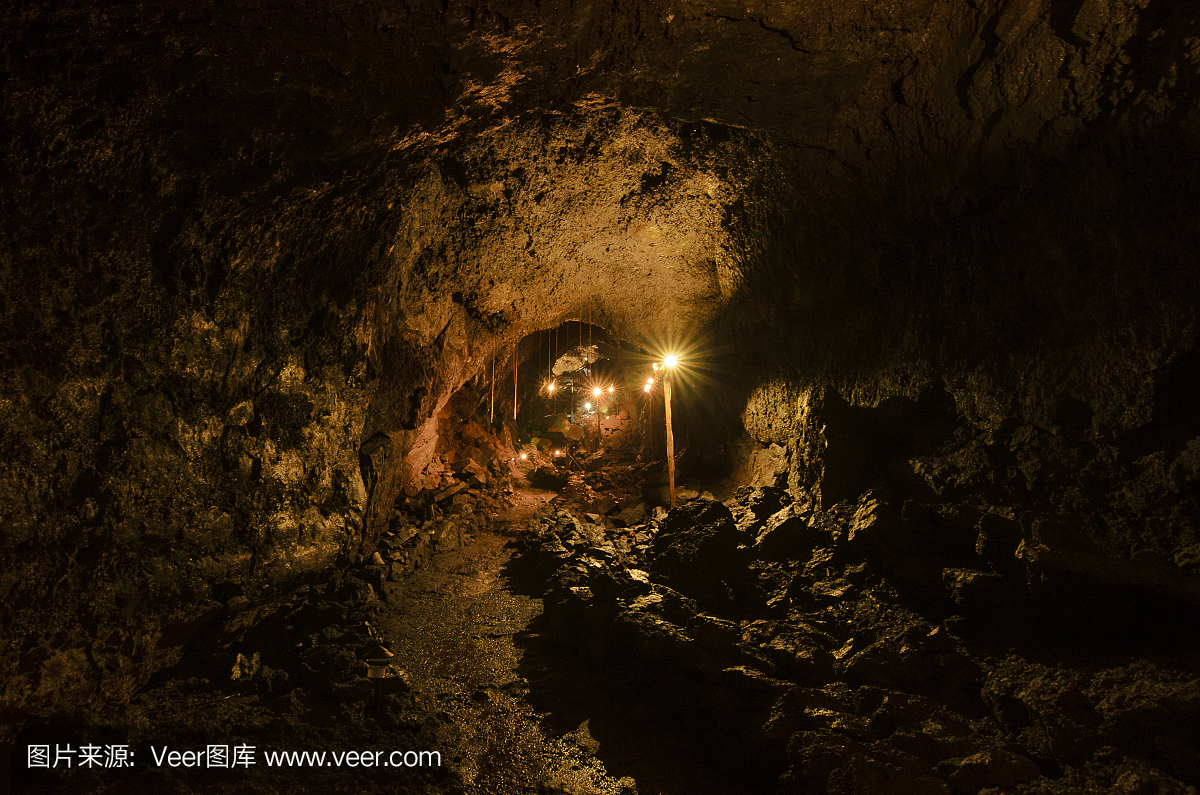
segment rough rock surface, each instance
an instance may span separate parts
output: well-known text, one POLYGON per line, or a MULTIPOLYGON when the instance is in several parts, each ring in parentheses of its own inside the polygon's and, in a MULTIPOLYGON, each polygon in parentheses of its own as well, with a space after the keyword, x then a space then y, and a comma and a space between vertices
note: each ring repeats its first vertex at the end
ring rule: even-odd
MULTIPOLYGON (((1197 757, 1200 680, 1192 659, 1175 658, 1176 667, 1144 657, 1129 662, 1125 648, 1100 645, 1086 651, 1070 634, 1043 634, 1030 603, 992 593, 992 608, 1020 621, 1021 631, 1009 635, 993 616, 960 611, 965 569, 948 570, 939 596, 913 572, 899 576, 891 548, 855 542, 879 504, 865 497, 856 512, 817 511, 809 518, 817 546, 760 553, 742 573, 754 581, 737 593, 737 620, 707 613, 701 600, 668 586, 654 563, 689 527, 698 537, 713 537, 713 517, 733 512, 746 518, 738 525, 719 523, 741 537, 744 555, 755 546, 754 506, 763 504, 764 490, 745 490, 727 506, 700 501, 678 507, 661 520, 630 528, 581 523, 569 510, 545 510, 525 543, 527 571, 545 584, 546 627, 599 669, 639 686, 679 720, 696 724, 698 742, 725 758, 747 788, 783 793, 931 793, 1140 791, 1193 792, 1200 775, 1197 757), (1035 660, 1039 655, 1061 660, 1052 666, 1035 660)), ((796 521, 789 505, 779 511, 779 524, 796 521)), ((1162 649, 1140 648, 1161 657, 1162 649)))
MULTIPOLYGON (((781 486, 825 517, 813 526, 833 537, 893 527, 928 556, 896 584, 932 598, 948 568, 963 606, 989 602, 994 573, 1068 620, 1071 594, 1138 615, 1185 615, 1200 599, 1196 315, 1200 14, 1191 3, 1142 0, 748 3, 621 0, 614 3, 317 1, 285 11, 253 3, 82 1, 49 5, 0 4, 4 98, 0 131, 0 650, 0 715, 6 725, 92 700, 123 702, 236 599, 265 604, 338 560, 376 552, 407 499, 438 508, 437 494, 480 473, 455 469, 446 449, 508 449, 517 433, 497 427, 484 446, 455 434, 449 418, 471 419, 489 391, 502 418, 533 393, 543 367, 537 334, 577 319, 652 351, 685 342, 698 367, 681 384, 677 420, 697 468, 746 450, 758 486, 781 486)), ((904 778, 904 764, 880 758, 841 774, 839 788, 904 778)), ((824 726, 795 755, 820 772, 824 726)), ((625 623, 660 625, 648 607, 625 623)), ((785 533, 776 552, 808 546, 785 533)))

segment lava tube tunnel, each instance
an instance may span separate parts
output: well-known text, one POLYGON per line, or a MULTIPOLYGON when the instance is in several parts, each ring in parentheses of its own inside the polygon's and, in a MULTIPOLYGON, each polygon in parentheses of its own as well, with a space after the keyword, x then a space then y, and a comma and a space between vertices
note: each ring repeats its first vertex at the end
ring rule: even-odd
POLYGON ((620 0, 610 3, 371 0, 290 4, 80 0, 2 6, 0 248, 0 791, 19 793, 405 793, 439 795, 793 795, 1195 793, 1200 783, 1200 148, 1200 7, 1166 0, 1000 0, 900 3, 620 0))

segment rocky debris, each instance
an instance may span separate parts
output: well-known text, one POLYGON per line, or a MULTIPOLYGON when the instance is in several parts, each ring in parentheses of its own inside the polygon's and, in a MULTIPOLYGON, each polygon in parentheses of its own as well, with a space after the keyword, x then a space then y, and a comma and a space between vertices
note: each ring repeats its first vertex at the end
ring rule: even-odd
POLYGON ((1009 789, 1036 779, 1042 774, 1039 768, 1029 758, 1009 751, 982 751, 963 758, 950 760, 940 763, 938 767, 940 776, 949 782, 951 792, 957 795, 975 794, 987 789, 1009 789))
POLYGON ((770 486, 764 487, 740 487, 728 504, 738 526, 744 532, 757 534, 761 523, 793 501, 786 489, 770 486))
POLYGON ((614 668, 624 680, 638 681, 669 709, 707 726, 703 738, 752 769, 770 771, 780 792, 893 793, 1078 792, 1075 782, 1122 781, 1152 781, 1165 792, 1182 791, 1200 776, 1200 679, 1143 661, 1126 668, 1050 668, 1014 655, 1000 659, 951 630, 965 620, 991 620, 998 610, 1025 608, 1006 574, 942 563, 955 557, 943 550, 938 559, 892 577, 923 545, 931 526, 913 510, 896 512, 876 494, 817 512, 763 489, 740 492, 726 504, 696 500, 636 527, 618 527, 599 516, 584 519, 566 509, 545 510, 523 542, 526 569, 544 586, 546 623, 553 635, 598 666, 614 668), (936 616, 955 612, 977 617, 941 622, 936 616), (737 570, 755 579, 728 586, 737 570))
POLYGON ((531 486, 541 489, 557 491, 561 491, 567 486, 569 473, 561 470, 556 466, 540 466, 530 472, 527 478, 531 486))
POLYGON ((803 557, 811 554, 821 537, 820 533, 812 528, 809 523, 811 512, 790 505, 764 519, 751 522, 751 529, 756 532, 752 550, 756 557, 764 559, 774 559, 782 557, 803 557))
POLYGON ((708 611, 725 612, 731 610, 738 597, 735 591, 742 590, 747 570, 742 551, 744 536, 735 524, 731 512, 720 501, 697 501, 681 505, 669 513, 654 536, 646 558, 648 569, 666 584, 696 600, 708 611))
POLYGON ((1200 680, 1144 660, 1116 668, 1089 669, 1050 667, 1011 656, 995 664, 984 685, 983 694, 1008 734, 1036 756, 1054 758, 1079 766, 1106 748, 1119 748, 1130 755, 1157 762, 1163 771, 1190 783, 1197 782, 1197 751, 1200 747, 1200 680))
POLYGON ((745 428, 771 459, 755 476, 817 494, 826 508, 887 477, 1029 526, 1042 516, 1087 514, 1085 554, 1046 543, 1017 564, 1071 586, 1080 577, 1193 593, 1197 525, 1195 391, 1196 21, 1184 3, 1112 2, 688 4, 689 12, 645 11, 641 4, 510 4, 476 13, 476 4, 304 4, 281 26, 258 4, 225 4, 202 13, 136 3, 6 12, 3 234, 3 558, 14 566, 3 582, 5 714, 99 697, 118 702, 179 653, 178 641, 210 611, 223 585, 255 594, 316 571, 387 527, 403 461, 427 458, 440 435, 435 412, 507 345, 587 306, 629 340, 675 324, 690 334, 720 314, 725 347, 744 360, 746 384, 786 371, 812 375, 747 407, 745 428), (916 393, 926 383, 942 389, 964 421, 947 435, 916 393), (812 390, 838 390, 854 403, 813 412, 812 390), (639 270, 614 280, 609 265, 630 262, 639 270), (390 454, 359 445, 392 438, 390 454))
POLYGON ((983 612, 1000 610, 1014 602, 1013 595, 1007 592, 1012 582, 999 573, 959 568, 948 568, 943 571, 944 581, 958 607, 967 612, 983 612))
POLYGON ((476 441, 478 445, 437 455, 416 480, 396 498, 387 528, 369 558, 374 567, 367 567, 370 580, 380 594, 386 593, 381 584, 384 580, 395 581, 426 564, 434 552, 463 546, 483 527, 489 525, 493 516, 507 505, 512 491, 510 471, 501 462, 487 442, 490 436, 473 422, 462 422, 455 426, 458 437, 476 441))
POLYGON ((567 481, 561 493, 564 498, 578 505, 590 508, 599 500, 599 496, 585 481, 581 475, 573 473, 567 477, 567 481))
POLYGON ((186 646, 180 663, 121 706, 95 704, 64 713, 44 716, 45 725, 27 725, 18 742, 38 742, 52 734, 62 747, 119 741, 148 754, 150 744, 185 751, 201 751, 215 743, 255 745, 254 764, 233 775, 231 770, 173 768, 169 772, 145 762, 124 770, 75 768, 47 771, 42 778, 17 779, 15 792, 29 791, 86 792, 129 786, 139 790, 201 792, 229 787, 248 792, 275 792, 302 787, 333 793, 392 791, 399 785, 437 793, 448 780, 446 768, 371 770, 312 765, 269 769, 264 752, 300 748, 331 752, 365 748, 444 749, 453 735, 439 718, 428 695, 413 691, 404 671, 392 666, 383 680, 383 703, 373 706, 373 685, 365 678, 366 658, 386 642, 378 630, 377 592, 357 568, 333 568, 324 580, 299 587, 285 597, 238 611, 229 610, 221 620, 202 629, 186 646))
POLYGON ((611 515, 615 522, 627 527, 645 524, 649 518, 649 510, 646 503, 640 500, 630 500, 625 503, 616 505, 617 511, 611 515))
POLYGON ((433 502, 440 502, 466 489, 468 486, 467 482, 459 481, 436 493, 433 497, 433 502))

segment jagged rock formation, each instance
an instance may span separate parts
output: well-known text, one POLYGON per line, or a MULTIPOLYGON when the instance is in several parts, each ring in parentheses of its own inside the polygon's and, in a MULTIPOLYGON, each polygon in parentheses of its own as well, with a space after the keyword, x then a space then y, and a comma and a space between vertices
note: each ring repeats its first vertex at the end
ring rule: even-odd
MULTIPOLYGON (((921 516, 894 516, 872 493, 825 511, 790 504, 780 488, 744 489, 728 504, 698 499, 682 504, 661 520, 624 528, 581 519, 567 510, 544 510, 526 541, 529 572, 545 583, 546 627, 613 679, 634 684, 684 723, 705 727, 696 735, 709 754, 722 759, 749 791, 857 793, 973 793, 1003 791, 1050 793, 1114 791, 1192 792, 1197 775, 1194 726, 1200 707, 1200 679, 1145 658, 1129 662, 1114 626, 1073 637, 1069 622, 1057 622, 1050 633, 1031 624, 1031 611, 1003 575, 955 566, 978 566, 982 552, 929 542, 932 529, 921 516), (1072 655, 1051 665, 1031 660, 1047 636, 1051 647, 1072 655)), ((1163 653, 1135 643, 1139 653, 1163 653)))
POLYGON ((1196 603, 1196 554, 1195 277, 1200 18, 1190 4, 1143 0, 1001 0, 878 4, 671 2, 319 2, 292 9, 211 3, 80 3, 43 8, 4 3, 0 299, 0 509, 2 714, 14 721, 93 698, 120 700, 177 657, 184 641, 238 598, 261 599, 338 558, 373 551, 413 480, 427 477, 453 394, 530 358, 526 335, 577 317, 637 343, 706 338, 727 389, 707 391, 681 418, 711 450, 737 448, 823 510, 874 487, 978 541, 1000 565, 1016 554, 1040 571, 1196 603))

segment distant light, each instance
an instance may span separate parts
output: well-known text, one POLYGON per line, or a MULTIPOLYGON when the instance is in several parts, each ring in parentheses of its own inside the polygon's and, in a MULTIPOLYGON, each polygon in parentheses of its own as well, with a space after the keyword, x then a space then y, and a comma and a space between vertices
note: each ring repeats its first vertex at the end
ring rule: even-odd
POLYGON ((592 406, 591 407, 591 403, 585 403, 584 405, 584 409, 586 410, 590 410, 592 406))
POLYGON ((655 379, 652 377, 647 379, 647 386, 655 384, 654 383, 655 379))
POLYGON ((667 355, 664 360, 664 367, 668 368, 672 368, 676 366, 678 362, 678 357, 673 354, 671 355, 667 355))
POLYGON ((556 456, 560 456, 564 453, 560 450, 555 450, 555 454, 556 456))
POLYGON ((522 460, 526 460, 527 458, 527 454, 525 453, 521 453, 520 457, 522 460))
POLYGON ((555 389, 555 382, 552 381, 547 383, 547 390, 552 393, 555 389))
POLYGON ((595 387, 593 391, 593 395, 598 398, 602 393, 602 391, 600 387, 595 387))
POLYGON ((643 388, 646 393, 649 393, 651 390, 651 384, 647 383, 643 388))
POLYGON ((614 392, 614 388, 613 386, 609 386, 608 391, 610 394, 614 392))
POLYGON ((660 364, 658 363, 652 363, 652 368, 655 372, 660 368, 660 364))

